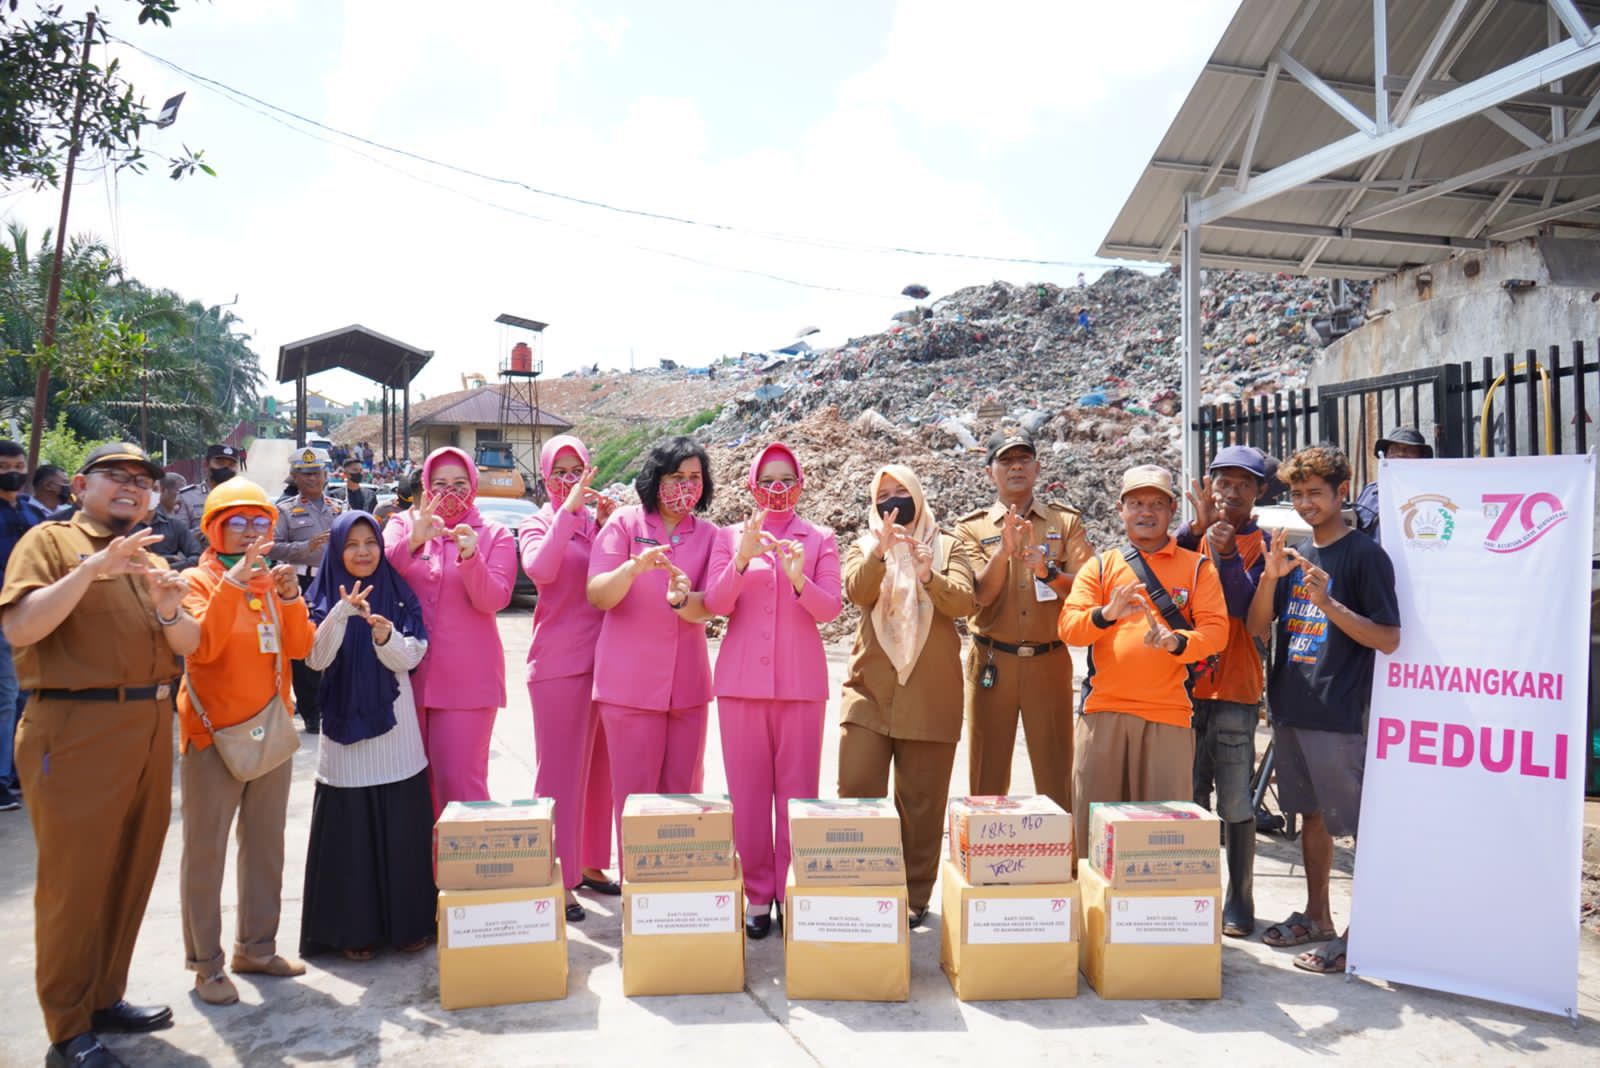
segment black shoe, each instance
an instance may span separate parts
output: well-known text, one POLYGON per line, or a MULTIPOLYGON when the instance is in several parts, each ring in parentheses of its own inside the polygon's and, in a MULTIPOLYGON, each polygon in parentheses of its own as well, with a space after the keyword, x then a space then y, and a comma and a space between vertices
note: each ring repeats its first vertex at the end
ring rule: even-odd
POLYGON ((599 894, 607 896, 620 896, 622 892, 620 884, 615 881, 594 879, 585 875, 580 881, 580 886, 591 890, 599 894))
POLYGON ((173 1025, 173 1015, 168 1006, 135 1006, 124 1000, 120 1000, 110 1007, 94 1011, 91 1020, 91 1025, 97 1032, 141 1033, 164 1029, 173 1025))
POLYGON ((762 940, 770 933, 772 926, 772 917, 770 911, 770 906, 764 906, 759 914, 752 912, 747 913, 745 928, 747 937, 753 940, 762 940))
POLYGON ((46 1068, 127 1068, 126 1064, 107 1049, 92 1032, 85 1032, 65 1042, 53 1044, 47 1053, 46 1068))
POLYGON ((914 930, 922 927, 925 922, 929 910, 927 906, 919 908, 911 908, 908 912, 908 927, 914 930))
POLYGON ((779 929, 782 929, 784 921, 783 911, 784 907, 783 902, 774 902, 774 920, 779 929))
POLYGON ((565 917, 568 922, 576 923, 586 920, 587 912, 583 905, 579 903, 574 903, 566 906, 565 911, 565 917))
POLYGON ((304 728, 304 733, 311 735, 320 735, 320 722, 315 723, 307 723, 304 728))

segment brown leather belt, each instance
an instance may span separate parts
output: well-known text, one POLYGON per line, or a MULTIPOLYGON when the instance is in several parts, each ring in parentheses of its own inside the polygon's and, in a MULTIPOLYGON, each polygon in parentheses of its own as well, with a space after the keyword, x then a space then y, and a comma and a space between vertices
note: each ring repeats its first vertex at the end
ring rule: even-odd
POLYGON ((154 686, 83 689, 79 690, 43 688, 33 691, 33 696, 40 699, 120 703, 151 700, 164 700, 172 695, 174 688, 171 683, 162 683, 154 686))
POLYGON ((976 643, 1002 652, 1026 658, 1044 655, 1064 646, 1064 642, 1058 640, 1046 643, 1027 643, 1015 644, 997 641, 980 634, 974 634, 973 639, 976 643))

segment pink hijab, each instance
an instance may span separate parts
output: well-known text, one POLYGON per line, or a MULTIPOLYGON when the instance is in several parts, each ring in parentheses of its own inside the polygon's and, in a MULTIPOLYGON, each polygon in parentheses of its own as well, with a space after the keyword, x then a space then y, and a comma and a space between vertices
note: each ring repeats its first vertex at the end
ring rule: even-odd
POLYGON ((539 461, 540 478, 547 481, 551 476, 555 460, 563 450, 572 450, 586 467, 590 465, 590 457, 588 451, 581 441, 573 435, 561 434, 548 439, 541 448, 539 461))
MULTIPOLYGON (((781 442, 773 442, 760 451, 752 463, 747 476, 747 488, 754 494, 758 485, 758 477, 761 467, 772 458, 786 458, 793 466, 797 474, 796 485, 802 487, 804 483, 804 472, 799 460, 792 448, 781 442)), ((795 515, 795 509, 782 512, 768 512, 763 527, 769 532, 778 533, 787 527, 795 515)))
POLYGON ((423 464, 423 483, 421 492, 431 492, 429 488, 435 468, 443 463, 457 463, 465 468, 473 500, 462 515, 450 522, 452 526, 457 523, 465 523, 480 533, 485 524, 475 505, 479 478, 478 470, 472 459, 461 449, 451 446, 444 446, 429 454, 423 464))

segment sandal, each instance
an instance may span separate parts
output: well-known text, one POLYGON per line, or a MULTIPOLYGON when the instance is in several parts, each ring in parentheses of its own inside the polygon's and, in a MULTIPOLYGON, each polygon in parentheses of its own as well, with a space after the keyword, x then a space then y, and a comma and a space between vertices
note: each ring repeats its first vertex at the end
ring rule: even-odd
POLYGON ((1311 943, 1326 942, 1335 937, 1335 931, 1321 927, 1302 912, 1297 911, 1284 920, 1269 927, 1263 932, 1262 943, 1275 948, 1288 948, 1311 943))
POLYGON ((427 935, 414 942, 404 945, 398 947, 401 952, 408 953, 416 953, 426 948, 430 941, 427 935))
POLYGON ((377 952, 371 947, 361 947, 359 948, 346 949, 341 952, 345 959, 354 962, 365 962, 373 960, 377 952))
POLYGON ((1293 962, 1297 968, 1319 974, 1343 974, 1346 970, 1346 959, 1347 941, 1345 937, 1337 937, 1314 949, 1298 955, 1293 962))

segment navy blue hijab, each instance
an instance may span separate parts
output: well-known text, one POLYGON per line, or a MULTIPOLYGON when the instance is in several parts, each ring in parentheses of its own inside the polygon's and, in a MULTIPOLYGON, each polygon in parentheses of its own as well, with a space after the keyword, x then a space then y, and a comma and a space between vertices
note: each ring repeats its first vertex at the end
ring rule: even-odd
MULTIPOLYGON (((351 616, 340 649, 331 664, 323 671, 319 692, 323 732, 335 742, 347 745, 382 735, 396 726, 394 707, 400 688, 394 673, 379 662, 369 627, 360 617, 351 616)), ((425 641, 426 634, 417 597, 384 555, 381 526, 371 514, 359 510, 343 512, 334 519, 320 569, 306 594, 311 620, 319 624, 341 602, 340 586, 352 591, 357 581, 346 569, 342 557, 348 536, 357 522, 366 522, 378 536, 380 559, 376 572, 360 582, 373 588, 366 601, 373 612, 389 620, 397 632, 425 641)))

